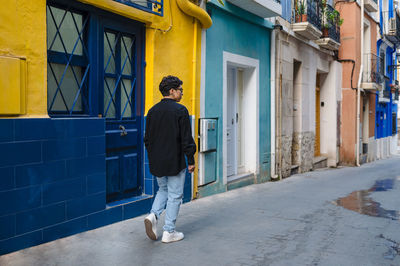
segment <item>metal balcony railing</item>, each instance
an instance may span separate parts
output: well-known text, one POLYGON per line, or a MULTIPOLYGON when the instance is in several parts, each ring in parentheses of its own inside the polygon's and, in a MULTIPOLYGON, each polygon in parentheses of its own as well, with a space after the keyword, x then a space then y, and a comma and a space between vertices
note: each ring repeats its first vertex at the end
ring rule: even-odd
POLYGON ((365 53, 364 56, 364 61, 365 63, 363 73, 363 77, 362 79, 364 83, 374 83, 379 84, 383 82, 381 72, 379 68, 380 64, 380 57, 374 54, 370 53, 365 53))
MULTIPOLYGON (((340 15, 339 13, 339 17, 335 18, 335 20, 334 21, 330 21, 326 18, 323 19, 328 21, 323 22, 326 23, 329 27, 329 38, 330 38, 339 43, 340 43, 340 28, 338 25, 340 17, 340 15)), ((327 8, 327 12, 331 13, 332 12, 335 10, 332 6, 328 5, 325 7, 327 8)))
POLYGON ((292 23, 299 22, 301 21, 296 21, 296 16, 298 15, 300 8, 300 7, 303 3, 305 7, 305 13, 307 16, 307 20, 305 21, 309 22, 318 29, 320 30, 321 29, 322 21, 322 12, 320 2, 317 0, 295 0, 295 2, 292 14, 292 23))
POLYGON ((315 0, 307 0, 307 17, 309 22, 319 29, 321 29, 322 18, 322 14, 321 9, 320 2, 315 0))
POLYGON ((382 24, 381 26, 383 35, 391 42, 397 44, 395 43, 400 43, 400 18, 396 11, 391 12, 387 11, 383 11, 381 15, 382 15, 382 24))
POLYGON ((147 12, 161 16, 163 16, 163 4, 164 0, 112 0, 114 1, 122 3, 133 7, 147 12))

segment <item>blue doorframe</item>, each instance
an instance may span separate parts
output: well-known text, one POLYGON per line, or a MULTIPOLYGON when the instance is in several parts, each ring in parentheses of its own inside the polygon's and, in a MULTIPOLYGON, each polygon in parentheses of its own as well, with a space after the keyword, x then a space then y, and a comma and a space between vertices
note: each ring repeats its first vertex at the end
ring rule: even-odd
MULTIPOLYGON (((87 49, 88 60, 90 64, 87 68, 88 81, 86 90, 88 106, 82 116, 103 117, 106 121, 106 157, 107 187, 107 202, 139 195, 144 192, 144 156, 143 152, 144 78, 145 24, 75 1, 59 0, 48 0, 47 4, 72 12, 77 12, 83 16, 87 24, 80 40, 87 49), (105 70, 110 55, 105 59, 105 45, 110 44, 110 40, 105 40, 106 32, 116 37, 111 46, 111 58, 114 67, 105 70)), ((64 115, 72 119, 71 115, 65 114, 64 115)))
POLYGON ((143 83, 143 68, 144 28, 143 24, 130 22, 115 18, 100 16, 99 37, 100 43, 99 56, 101 69, 100 80, 104 82, 100 84, 99 106, 101 106, 102 114, 106 119, 106 161, 107 183, 107 202, 113 201, 142 194, 144 189, 143 166, 143 135, 143 95, 142 91, 143 83))

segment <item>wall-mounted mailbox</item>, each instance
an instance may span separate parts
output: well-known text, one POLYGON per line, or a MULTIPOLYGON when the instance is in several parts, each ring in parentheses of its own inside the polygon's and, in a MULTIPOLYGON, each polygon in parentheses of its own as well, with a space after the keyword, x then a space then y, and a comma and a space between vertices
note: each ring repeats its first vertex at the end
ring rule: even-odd
POLYGON ((199 151, 202 152, 215 151, 217 148, 217 119, 200 119, 200 135, 199 133, 200 141, 200 147, 199 151))
POLYGON ((26 60, 22 58, 13 57, 5 56, 0 56, 0 115, 14 115, 25 114, 26 110, 25 103, 25 96, 27 77, 27 67, 26 60))
POLYGON ((217 173, 217 141, 218 137, 217 132, 218 119, 201 118, 199 121, 199 142, 200 160, 199 169, 200 167, 199 176, 199 186, 205 185, 212 182, 216 181, 217 173))

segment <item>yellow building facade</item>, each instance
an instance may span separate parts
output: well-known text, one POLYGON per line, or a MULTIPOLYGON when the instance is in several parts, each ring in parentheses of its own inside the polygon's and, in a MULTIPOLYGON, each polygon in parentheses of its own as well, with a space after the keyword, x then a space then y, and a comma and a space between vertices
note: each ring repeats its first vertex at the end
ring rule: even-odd
MULTIPOLYGON (((4 2, 0 14, 0 130, 0 177, 0 193, 8 193, 9 202, 0 203, 1 227, 15 229, 0 237, 0 248, 2 254, 136 216, 149 211, 155 190, 154 179, 149 173, 142 140, 147 111, 162 98, 157 86, 165 75, 176 75, 183 81, 184 95, 182 102, 188 109, 193 118, 195 139, 197 139, 197 122, 200 102, 201 30, 210 27, 212 22, 206 11, 190 0, 160 0, 148 2, 143 8, 131 1, 119 0, 78 0, 74 1, 56 0, 17 0, 4 2), (138 51, 141 62, 135 65, 130 61, 132 71, 141 68, 139 77, 128 80, 121 54, 125 53, 123 48, 114 51, 112 45, 108 61, 106 55, 99 55, 99 51, 107 46, 106 39, 114 35, 115 41, 122 48, 126 41, 134 42, 140 38, 143 44, 138 51), (89 31, 98 33, 104 20, 112 26, 114 20, 122 28, 129 30, 131 24, 140 28, 142 33, 139 37, 118 32, 111 27, 107 34, 85 35, 89 31), (105 91, 100 98, 96 88, 105 86, 107 77, 117 84, 125 78, 134 94, 137 89, 139 100, 130 100, 129 88, 123 90, 123 81, 107 96, 105 91), (62 24, 64 20, 69 20, 70 31, 77 30, 75 45, 64 44, 61 34, 70 34, 62 24), (116 92, 120 94, 119 107, 113 107, 112 113, 120 112, 120 119, 108 120, 107 110, 117 101, 113 98, 116 92), (120 75, 106 73, 110 58, 116 62, 119 55, 120 75), (65 91, 75 78, 77 86, 73 93, 65 91), (18 245, 8 244, 21 236, 25 239, 18 245), (118 175, 132 176, 136 180, 118 179, 118 175), (96 36, 104 36, 104 41, 96 42, 96 36), (101 98, 112 97, 108 104, 101 98), (108 191, 126 186, 118 192, 108 191), (51 50, 55 41, 59 47, 51 50), (65 104, 66 110, 56 109, 65 104), (61 16, 54 18, 56 10, 61 16), (94 77, 91 73, 103 73, 94 77), (91 62, 86 62, 85 53, 91 62), (125 113, 128 105, 129 115, 125 113)), ((189 177, 184 200, 189 201, 195 194, 197 187, 197 176, 189 177)))

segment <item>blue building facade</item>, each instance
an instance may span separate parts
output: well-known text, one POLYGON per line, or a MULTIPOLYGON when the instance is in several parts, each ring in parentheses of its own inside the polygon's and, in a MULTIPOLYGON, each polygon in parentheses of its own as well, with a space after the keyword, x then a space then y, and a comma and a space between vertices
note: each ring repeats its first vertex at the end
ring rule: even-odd
POLYGON ((397 141, 397 123, 398 101, 398 91, 399 87, 398 83, 397 70, 398 63, 397 50, 400 43, 400 18, 397 9, 392 0, 380 0, 379 7, 380 34, 381 38, 377 42, 377 54, 379 62, 379 68, 382 80, 382 90, 376 95, 376 119, 375 136, 378 141, 378 158, 387 156, 396 151, 397 141))

